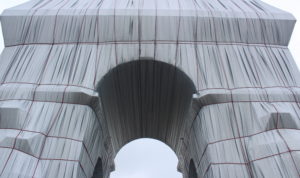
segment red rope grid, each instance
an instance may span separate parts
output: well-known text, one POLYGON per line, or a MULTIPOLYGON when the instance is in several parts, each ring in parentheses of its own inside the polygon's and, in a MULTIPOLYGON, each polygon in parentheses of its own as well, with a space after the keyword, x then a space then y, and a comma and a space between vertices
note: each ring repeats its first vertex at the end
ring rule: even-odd
MULTIPOLYGON (((232 90, 237 89, 235 88, 228 89, 230 88, 224 90, 229 90, 231 93, 231 101, 229 102, 215 103, 217 104, 228 103, 232 103, 233 106, 233 110, 234 109, 234 105, 233 103, 236 103, 236 101, 234 101, 233 102, 232 94, 232 90)), ((297 103, 297 100, 295 94, 291 89, 291 86, 288 87, 284 86, 279 88, 286 88, 288 89, 292 92, 296 102, 299 108, 299 103, 297 103)), ((207 149, 208 145, 213 144, 214 143, 209 143, 207 144, 205 149, 200 159, 200 161, 198 165, 198 167, 207 149)), ((258 88, 263 89, 270 88, 268 87, 262 87, 262 85, 261 83, 261 87, 242 87, 245 88, 258 88)), ((249 163, 253 161, 248 160, 242 164, 247 165, 245 166, 250 167, 249 163)), ((205 175, 209 169, 211 165, 215 164, 219 164, 217 163, 211 163, 208 167, 205 173, 203 174, 205 175)), ((268 131, 265 131, 251 135, 250 136, 256 135, 268 131)), ((240 139, 244 137, 238 136, 240 137, 232 138, 233 139, 240 139)), ((253 102, 251 101, 237 101, 238 102, 253 102)), ((269 100, 264 102, 267 102, 273 104, 269 100)), ((224 139, 222 141, 226 141, 231 139, 224 139)), ((223 88, 213 88, 216 89, 225 89, 223 88)), ((199 90, 199 91, 203 91, 207 89, 201 89, 203 90, 199 90)), ((214 142, 215 143, 221 142, 220 141, 222 140, 214 142)), ((268 94, 265 89, 264 91, 266 92, 267 96, 268 94)), ((227 163, 219 163, 222 164, 229 164, 227 163)), ((277 128, 273 130, 278 130, 278 128, 277 128)), ((193 121, 197 118, 197 115, 196 117, 193 121)), ((222 64, 223 69, 224 71, 224 68, 222 64)), ((257 77, 259 77, 258 73, 257 76, 257 77)), ((248 136, 243 136, 246 137, 250 137, 248 136)), ((294 158, 291 155, 292 159, 294 158)), ((274 69, 274 65, 272 65, 273 67, 274 69)), ((293 161, 294 163, 295 165, 295 161, 293 161)), ((259 78, 259 81, 261 81, 259 78)), ((207 104, 210 105, 212 104, 207 104)), ((262 159, 264 158, 259 158, 262 159)), ((241 163, 236 163, 239 164, 241 163)), ((251 173, 251 169, 250 172, 251 173)), ((249 175, 251 176, 251 174, 249 175)), ((299 173, 298 175, 300 175, 299 173)), ((257 71, 256 72, 257 74, 257 71)), ((226 78, 226 75, 225 76, 226 78)), ((227 82, 228 84, 228 81, 227 82)), ((237 126, 238 128, 238 125, 237 126)), ((238 130, 239 132, 239 129, 238 130)), ((286 144, 286 141, 285 142, 286 144)), ((290 149, 289 150, 290 152, 290 149)), ((297 170, 297 167, 296 168, 297 170)))
MULTIPOLYGON (((49 129, 47 132, 45 137, 46 137, 43 142, 42 148, 38 158, 37 164, 36 164, 33 175, 32 177, 34 178, 37 168, 40 162, 43 151, 44 151, 47 139, 48 136, 57 120, 58 120, 59 116, 59 115, 62 111, 63 106, 64 102, 64 96, 65 98, 66 89, 69 87, 67 86, 66 86, 63 93, 61 104, 59 110, 53 120, 52 124, 51 124, 49 129)), ((50 52, 52 51, 54 42, 55 42, 55 34, 56 26, 58 15, 59 12, 61 8, 62 8, 66 5, 68 1, 66 1, 66 3, 62 5, 59 9, 56 14, 55 25, 54 31, 53 34, 53 44, 52 44, 50 52)), ((83 27, 84 27, 83 24, 85 22, 83 18, 82 22, 79 35, 78 36, 78 42, 80 38, 82 33, 83 27)), ((93 162, 89 153, 87 152, 88 154, 89 159, 90 161, 94 168, 95 166, 93 162)), ((87 175, 84 170, 83 166, 82 166, 80 161, 78 161, 79 164, 82 169, 84 174, 87 176, 87 175)), ((85 142, 82 142, 85 150, 87 151, 87 148, 86 147, 84 143, 85 142)), ((92 0, 90 4, 87 6, 91 6, 94 2, 94 0, 92 0)), ((74 51, 78 51, 77 48, 78 48, 78 44, 76 44, 76 50, 74 51)), ((86 15, 88 7, 85 11, 84 16, 86 15)), ((50 56, 49 54, 47 61, 48 59, 49 61, 50 56)), ((73 61, 74 63, 74 60, 73 61)))
MULTIPOLYGON (((210 88, 198 90, 198 92, 208 90, 216 89, 220 89, 229 90, 231 93, 231 101, 225 102, 219 102, 215 104, 233 103, 232 104, 234 110, 234 103, 241 102, 266 102, 271 104, 277 112, 277 123, 279 119, 279 113, 273 102, 283 102, 296 103, 299 108, 299 104, 294 93, 290 88, 300 88, 299 86, 292 86, 288 87, 284 86, 275 86, 273 87, 249 87, 227 88, 210 88), (286 88, 290 90, 295 98, 295 101, 241 101, 233 101, 232 91, 238 89, 242 89, 244 88, 254 89, 258 88, 260 89, 273 88, 286 88)), ((155 43, 174 44, 174 42, 177 46, 180 44, 187 44, 206 43, 214 45, 235 45, 256 46, 282 48, 286 49, 286 46, 274 45, 270 44, 270 45, 265 44, 233 43, 228 43, 204 41, 181 41, 177 40, 171 41, 158 40, 149 40, 141 41, 143 40, 135 41, 126 41, 98 42, 85 42, 55 43, 27 43, 8 46, 7 47, 19 46, 24 45, 51 45, 76 44, 93 44, 97 45, 106 44, 115 44, 115 48, 117 44, 130 44, 155 43)), ((28 84, 37 85, 33 96, 33 100, 27 100, 32 101, 29 110, 30 112, 32 106, 34 102, 53 102, 51 101, 41 101, 35 100, 36 88, 37 90, 38 86, 45 85, 66 86, 63 95, 61 102, 54 102, 57 103, 61 103, 61 106, 51 126, 49 131, 46 134, 41 132, 30 131, 22 129, 14 129, 20 131, 16 137, 14 141, 13 147, 6 147, 12 149, 12 150, 9 156, 10 157, 13 151, 13 150, 22 151, 15 148, 16 140, 21 132, 29 132, 38 133, 44 135, 46 138, 49 137, 67 139, 82 142, 84 147, 87 152, 90 159, 92 163, 92 161, 88 151, 83 141, 70 138, 53 136, 48 135, 54 124, 57 119, 60 112, 63 104, 79 104, 77 103, 68 103, 64 102, 64 97, 68 86, 73 86, 92 90, 94 91, 95 89, 82 86, 78 85, 62 84, 41 84, 37 83, 15 82, 9 82, 5 83, 1 83, 0 87, 5 84, 28 84)), ((207 169, 208 170, 211 165, 224 164, 242 164, 248 166, 250 162, 252 162, 281 154, 290 153, 294 151, 300 151, 300 150, 290 150, 286 142, 282 136, 281 136, 286 144, 288 151, 256 159, 257 160, 248 160, 248 158, 244 158, 246 162, 242 163, 211 163, 207 169)), ((208 144, 205 149, 205 151, 208 145, 216 143, 233 139, 239 139, 255 135, 260 134, 268 131, 264 131, 248 136, 240 136, 240 132, 238 137, 225 139, 209 143, 208 144)), ((79 162, 80 166, 85 174, 85 172, 79 160, 52 159, 40 158, 43 151, 45 145, 46 139, 39 157, 32 156, 41 160, 51 160, 74 161, 79 162)), ((276 129, 270 129, 273 130, 277 130, 280 135, 278 126, 278 122, 276 129)), ((0 175, 2 175, 3 172, 7 163, 6 163, 0 175)), ((25 100, 27 99, 10 99, 13 100, 25 100)), ((1 101, 9 101, 9 99, 5 100, 0 100, 1 101)), ((295 165, 294 159, 291 154, 291 156, 295 165)), ((95 85, 96 75, 94 81, 94 87, 95 85)), ((295 130, 300 130, 300 129, 292 129, 295 130)), ((115 50, 116 54, 117 52, 116 48, 115 50)), ((6 148, 5 146, 0 148, 6 148)), ((300 175, 298 170, 296 166, 299 175, 300 175)), ((96 69, 95 73, 98 71, 96 69)), ((207 105, 212 105, 211 103, 207 105)), ((36 166, 38 166, 38 162, 36 166)), ((116 59, 117 61, 117 54, 116 59)))
MULTIPOLYGON (((300 176, 300 174, 296 165, 296 163, 291 153, 291 152, 300 151, 300 150, 292 150, 288 145, 288 144, 282 135, 281 136, 280 130, 292 130, 299 131, 300 133, 300 129, 292 128, 278 128, 279 116, 280 118, 279 113, 273 102, 266 101, 266 102, 271 104, 276 110, 277 117, 276 124, 276 128, 262 131, 257 133, 252 134, 245 136, 236 137, 218 140, 216 141, 207 143, 207 144, 201 156, 199 161, 198 166, 198 168, 207 150, 208 146, 222 142, 224 142, 232 140, 242 139, 258 135, 262 134, 266 132, 273 131, 277 131, 279 135, 284 142, 288 150, 288 151, 283 152, 267 156, 259 158, 245 162, 241 163, 210 163, 204 175, 206 174, 211 166, 211 165, 226 164, 235 164, 246 165, 253 162, 264 159, 279 155, 283 154, 288 153, 291 155, 291 158, 295 167, 296 171, 297 171, 299 176, 300 176)), ((300 103, 295 102, 298 104, 300 103)))
MULTIPOLYGON (((22 129, 20 129, 18 134, 17 135, 14 139, 13 146, 7 159, 1 171, 0 175, 1 177, 3 173, 12 154, 15 149, 15 147, 17 139, 22 132, 23 129, 25 125, 27 119, 29 115, 29 113, 32 107, 34 99, 35 99, 35 94, 36 92, 33 93, 33 98, 30 105, 29 109, 24 120, 24 122, 22 126, 22 129)), ((32 22, 33 17, 35 13, 36 13, 39 8, 37 8, 31 16, 29 24, 33 23, 32 22)), ((8 70, 7 70, 4 75, 4 77, 3 81, 5 81, 6 75, 7 77, 8 70)), ((35 92, 36 90, 37 89, 39 85, 37 84, 34 90, 35 92)), ((42 7, 48 3, 49 2, 51 1, 47 1, 46 3, 42 5, 42 7)), ((27 36, 28 32, 27 31, 25 38, 26 40, 27 36)), ((46 63, 45 67, 47 65, 47 61, 46 63)), ((42 71, 44 72, 43 69, 42 71)))

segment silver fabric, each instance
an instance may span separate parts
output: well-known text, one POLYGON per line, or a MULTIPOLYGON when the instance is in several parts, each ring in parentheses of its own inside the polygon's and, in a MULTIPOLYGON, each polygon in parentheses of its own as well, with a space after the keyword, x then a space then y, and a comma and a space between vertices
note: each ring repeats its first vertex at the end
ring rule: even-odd
POLYGON ((0 177, 92 177, 95 172, 94 168, 101 160, 103 168, 103 177, 107 178, 114 169, 113 159, 120 148, 129 141, 139 138, 150 137, 163 141, 175 151, 179 159, 178 170, 183 173, 184 178, 205 177, 228 177, 232 178, 251 177, 282 178, 300 177, 300 77, 298 69, 287 47, 295 24, 295 18, 290 14, 257 0, 68 0, 33 0, 27 3, 4 11, 1 17, 5 46, 0 59, 0 177), (190 173, 191 169, 197 173, 190 173))

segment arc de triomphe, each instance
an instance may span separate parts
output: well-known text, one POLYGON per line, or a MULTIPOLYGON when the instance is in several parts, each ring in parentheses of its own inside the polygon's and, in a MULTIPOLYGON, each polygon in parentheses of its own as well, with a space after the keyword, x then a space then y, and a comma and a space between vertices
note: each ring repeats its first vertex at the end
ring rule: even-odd
POLYGON ((258 0, 33 0, 27 3, 4 11, 1 18, 5 45, 0 60, 0 177, 35 177, 60 178, 83 177, 108 178, 114 167, 113 159, 120 148, 130 141, 140 138, 152 138, 162 141, 172 148, 179 158, 178 170, 182 173, 184 178, 203 178, 207 177, 230 178, 264 177, 269 178, 300 177, 300 77, 298 69, 287 47, 295 24, 295 18, 290 14, 270 6, 258 0))

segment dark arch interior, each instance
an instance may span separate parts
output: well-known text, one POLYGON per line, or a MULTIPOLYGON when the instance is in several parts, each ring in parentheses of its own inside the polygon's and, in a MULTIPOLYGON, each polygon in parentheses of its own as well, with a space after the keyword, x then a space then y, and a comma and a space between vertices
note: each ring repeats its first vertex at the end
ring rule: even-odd
POLYGON ((113 145, 116 152, 125 144, 132 140, 140 138, 152 138, 160 140, 167 144, 176 152, 176 146, 182 132, 185 118, 187 115, 195 88, 193 83, 186 74, 174 66, 166 63, 147 59, 142 59, 118 65, 106 74, 100 82, 98 86, 98 90, 103 107, 113 145))
POLYGON ((100 159, 99 157, 95 166, 94 172, 92 178, 103 178, 103 169, 101 157, 100 159))
POLYGON ((188 178, 198 178, 197 175, 197 173, 195 165, 193 160, 190 161, 189 169, 188 178))

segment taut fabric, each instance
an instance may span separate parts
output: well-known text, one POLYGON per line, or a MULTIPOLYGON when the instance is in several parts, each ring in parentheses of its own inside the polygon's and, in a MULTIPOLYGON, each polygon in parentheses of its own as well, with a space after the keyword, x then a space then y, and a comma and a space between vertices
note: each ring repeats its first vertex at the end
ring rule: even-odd
POLYGON ((182 173, 184 178, 283 178, 300 177, 300 73, 287 47, 295 24, 295 19, 291 14, 270 6, 258 0, 33 0, 24 4, 4 11, 1 17, 5 46, 0 58, 0 177, 71 178, 109 177, 110 172, 114 170, 114 157, 125 144, 135 139, 149 137, 163 141, 175 151, 179 159, 178 170, 182 173))

